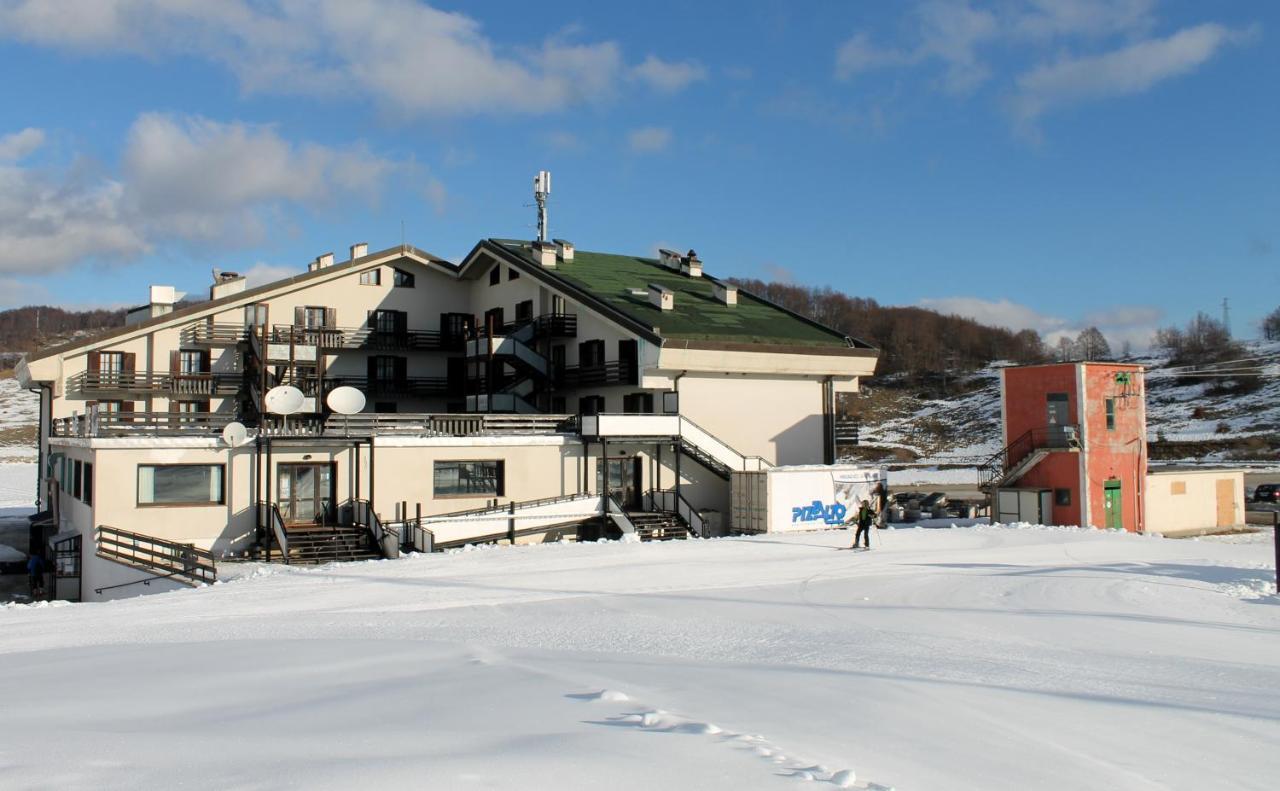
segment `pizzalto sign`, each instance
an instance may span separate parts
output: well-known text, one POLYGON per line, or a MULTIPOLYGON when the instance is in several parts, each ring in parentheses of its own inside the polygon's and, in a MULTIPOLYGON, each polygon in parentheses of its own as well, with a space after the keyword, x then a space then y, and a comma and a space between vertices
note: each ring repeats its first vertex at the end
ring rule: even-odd
POLYGON ((792 523, 809 522, 815 522, 820 521, 828 525, 839 525, 844 524, 844 520, 848 510, 846 505, 839 503, 824 504, 821 500, 814 500, 811 504, 792 508, 792 523))
POLYGON ((873 500, 876 489, 885 479, 885 473, 878 469, 861 468, 850 465, 809 465, 775 468, 768 471, 770 530, 784 532, 790 530, 813 530, 850 524, 855 518, 862 503, 873 500))

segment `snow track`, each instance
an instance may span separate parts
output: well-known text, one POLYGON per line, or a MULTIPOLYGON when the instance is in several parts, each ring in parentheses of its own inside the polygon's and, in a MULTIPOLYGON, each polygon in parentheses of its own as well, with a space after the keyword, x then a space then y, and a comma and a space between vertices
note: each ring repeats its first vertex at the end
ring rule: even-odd
POLYGON ((1264 788, 1280 765, 1273 746, 1280 741, 1280 605, 1251 586, 1269 575, 1269 544, 1170 540, 1073 529, 987 528, 881 531, 871 553, 835 552, 849 541, 848 531, 658 544, 540 545, 304 569, 245 567, 243 580, 106 604, 0 609, 0 698, 17 716, 0 748, 0 788, 127 788, 190 784, 224 788, 373 786, 514 789, 888 788, 901 789, 1264 788))

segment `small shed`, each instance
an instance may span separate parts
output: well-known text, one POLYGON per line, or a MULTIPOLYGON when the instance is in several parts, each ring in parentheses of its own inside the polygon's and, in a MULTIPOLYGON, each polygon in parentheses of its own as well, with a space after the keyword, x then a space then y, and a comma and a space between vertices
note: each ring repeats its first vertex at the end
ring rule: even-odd
POLYGON ((1244 470, 1185 467, 1151 467, 1146 475, 1145 498, 1146 529, 1151 532, 1169 535, 1204 533, 1245 524, 1244 470))

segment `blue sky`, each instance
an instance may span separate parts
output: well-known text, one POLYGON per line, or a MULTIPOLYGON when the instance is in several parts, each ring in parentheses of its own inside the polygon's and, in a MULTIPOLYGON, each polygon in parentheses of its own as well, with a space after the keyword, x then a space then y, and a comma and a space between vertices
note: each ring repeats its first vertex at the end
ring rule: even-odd
POLYGON ((256 281, 301 271, 314 256, 364 240, 377 250, 407 241, 454 261, 484 236, 532 237, 531 178, 539 168, 553 171, 551 230, 587 249, 650 254, 659 246, 696 248, 712 273, 826 285, 888 304, 920 304, 1054 337, 1094 322, 1113 339, 1142 345, 1152 329, 1231 302, 1235 334, 1254 335, 1257 321, 1280 302, 1280 193, 1279 10, 1272 2, 1048 0, 798 3, 419 3, 411 1, 0 0, 0 103, 0 307, 37 302, 73 305, 135 304, 152 282, 203 292, 212 267, 251 272, 256 281))

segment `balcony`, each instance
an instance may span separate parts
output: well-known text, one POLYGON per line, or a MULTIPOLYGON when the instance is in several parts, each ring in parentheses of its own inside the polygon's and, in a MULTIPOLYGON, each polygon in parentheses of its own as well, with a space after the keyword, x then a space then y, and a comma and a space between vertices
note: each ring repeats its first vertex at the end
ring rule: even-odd
POLYGON ((248 340, 250 329, 241 324, 227 323, 200 322, 185 326, 180 333, 181 342, 183 346, 215 347, 225 347, 234 346, 243 341, 248 340))
MULTIPOLYGON (((256 430, 263 436, 307 436, 330 437, 361 436, 473 437, 480 436, 575 434, 577 429, 577 417, 572 415, 540 415, 404 413, 362 413, 349 416, 332 415, 328 417, 293 416, 287 421, 268 415, 256 430)), ((217 437, 237 416, 231 413, 100 412, 96 415, 54 419, 50 436, 57 437, 83 437, 190 436, 217 437)))
POLYGON ((233 396, 239 391, 243 378, 240 372, 178 374, 146 372, 101 372, 85 371, 70 377, 67 382, 67 391, 88 398, 109 398, 113 396, 154 395, 167 396, 233 396))
POLYGON ((93 415, 54 419, 51 428, 51 437, 85 437, 152 436, 217 436, 236 417, 231 412, 104 412, 100 411, 93 415))
POLYGON ((366 327, 335 327, 311 328, 294 325, 274 325, 270 331, 269 344, 289 344, 297 346, 315 346, 325 351, 351 350, 400 351, 424 351, 461 349, 464 341, 462 337, 443 336, 439 331, 427 330, 382 331, 366 327))
POLYGON ((376 379, 370 380, 366 377, 333 376, 323 379, 327 389, 343 386, 354 387, 369 396, 390 395, 422 398, 452 395, 461 395, 461 387, 450 390, 448 378, 442 377, 412 377, 384 380, 376 379))
POLYGON ((554 372, 553 381, 556 389, 573 389, 617 384, 634 385, 638 384, 638 366, 633 362, 622 359, 598 364, 567 366, 558 369, 554 372))

